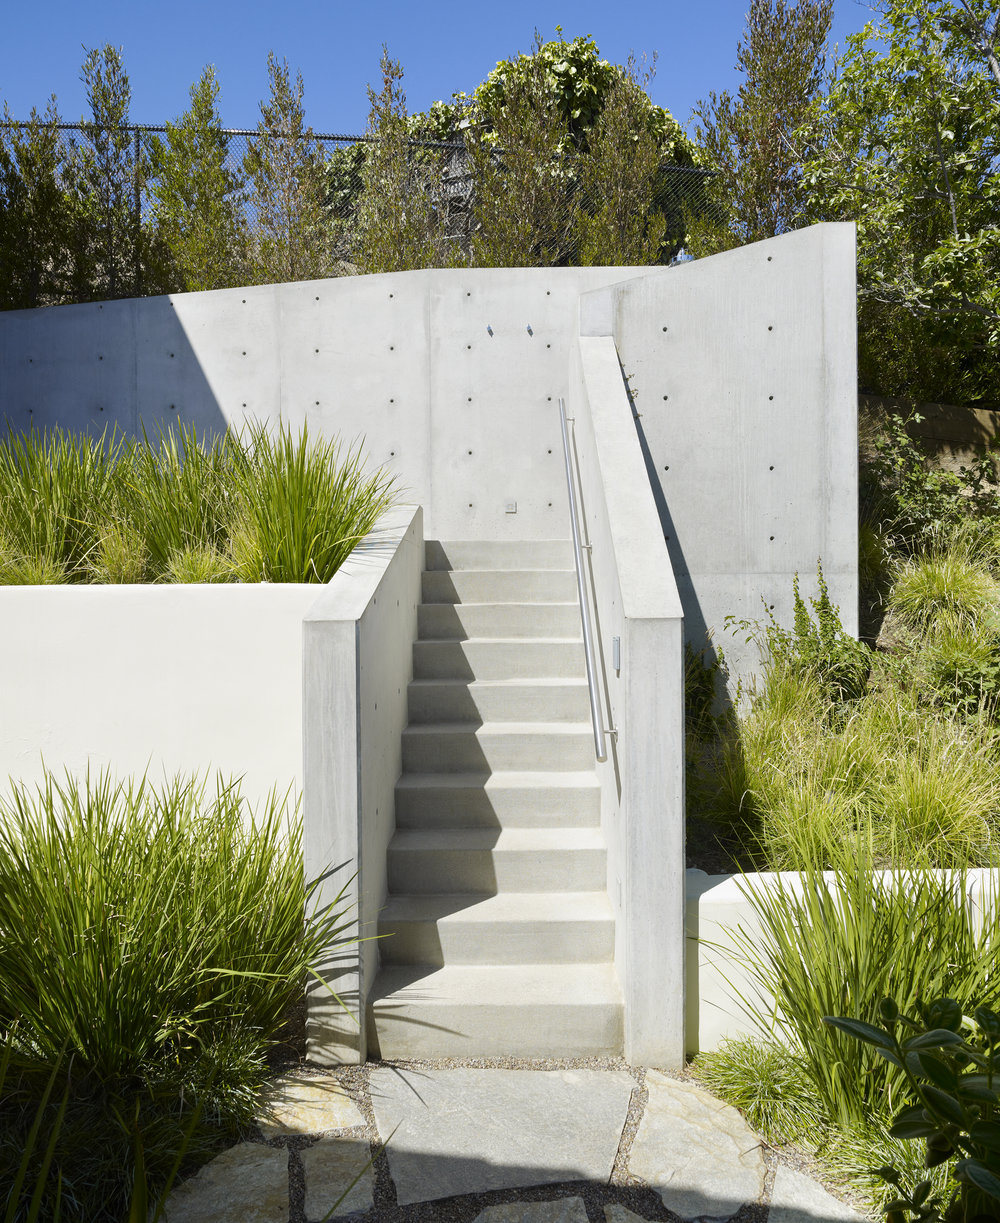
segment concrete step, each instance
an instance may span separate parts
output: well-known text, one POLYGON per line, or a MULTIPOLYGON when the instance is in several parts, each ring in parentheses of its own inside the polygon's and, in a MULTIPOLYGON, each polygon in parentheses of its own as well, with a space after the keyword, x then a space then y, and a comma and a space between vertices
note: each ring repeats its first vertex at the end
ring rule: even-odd
POLYGON ((467 722, 410 724, 402 734, 402 763, 404 772, 498 772, 508 770, 582 770, 594 764, 595 752, 591 724, 578 722, 491 722, 476 726, 467 722))
POLYGON ((425 604, 464 603, 576 602, 578 598, 575 572, 572 568, 564 570, 537 569, 513 570, 474 569, 464 570, 426 570, 422 575, 422 599, 425 604))
POLYGON ((396 828, 467 828, 598 827, 600 822, 600 787, 594 771, 537 773, 512 771, 492 774, 478 773, 404 774, 397 783, 395 794, 396 828))
POLYGON ((416 641, 413 647, 414 679, 447 678, 472 680, 575 677, 586 675, 582 640, 550 639, 482 639, 466 641, 416 641))
POLYGON ((574 564, 571 540, 495 541, 442 541, 426 540, 425 545, 425 570, 490 569, 573 569, 574 564))
POLYGON ((500 721, 552 721, 585 722, 590 715, 586 679, 557 678, 483 681, 445 680, 416 680, 408 686, 408 710, 410 723, 470 721, 476 723, 500 721))
POLYGON ((418 632, 421 639, 442 640, 465 640, 471 638, 554 638, 573 638, 581 634, 581 620, 578 602, 536 603, 422 604, 418 607, 418 632))
POLYGON ((614 959, 614 920, 606 894, 602 891, 589 893, 502 893, 497 895, 459 894, 390 896, 379 917, 379 949, 382 964, 476 964, 607 963, 614 959))
POLYGON ((442 893, 555 892, 590 892, 606 888, 606 850, 599 828, 454 828, 404 829, 397 829, 389 845, 387 857, 388 889, 392 895, 442 893))
POLYGON ((612 965, 547 965, 479 966, 452 965, 432 970, 412 966, 389 968, 377 976, 369 1004, 369 1047, 372 1054, 387 1059, 508 1056, 554 1058, 620 1055, 623 1041, 623 1008, 621 991, 612 965))

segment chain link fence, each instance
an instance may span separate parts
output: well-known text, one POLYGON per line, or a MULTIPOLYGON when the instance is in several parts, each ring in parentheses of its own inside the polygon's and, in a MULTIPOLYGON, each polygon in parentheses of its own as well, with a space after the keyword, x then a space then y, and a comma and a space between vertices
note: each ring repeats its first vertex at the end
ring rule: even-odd
MULTIPOLYGON (((162 170, 170 130, 164 125, 124 125, 113 129, 85 123, 29 123, 0 120, 0 219, 10 206, 12 165, 10 133, 24 139, 44 131, 48 152, 39 160, 49 166, 57 189, 65 194, 100 196, 85 203, 97 226, 113 224, 112 210, 117 210, 119 231, 132 230, 131 254, 121 253, 119 275, 104 274, 103 288, 62 276, 61 285, 35 294, 29 303, 3 292, 5 254, 0 250, 0 301, 5 306, 137 295, 191 287, 150 263, 163 213, 162 170), (98 190, 93 186, 100 172, 108 181, 98 190)), ((285 192, 301 191, 306 178, 320 222, 312 221, 315 241, 323 241, 322 276, 368 270, 358 256, 359 209, 370 177, 365 169, 380 137, 337 133, 313 133, 289 137, 272 134, 284 147, 285 192)), ((483 222, 477 204, 477 177, 466 141, 405 140, 410 187, 421 192, 433 218, 444 266, 475 264, 475 237, 483 222)), ((250 249, 260 248, 262 232, 274 226, 275 200, 262 197, 259 170, 262 136, 258 129, 212 129, 218 193, 230 203, 250 249)), ((710 170, 662 162, 645 197, 649 212, 662 218, 663 238, 653 262, 669 262, 682 245, 689 217, 711 211, 710 170)), ((572 236, 573 218, 595 206, 581 187, 572 157, 557 168, 567 236, 554 263, 577 263, 572 236)), ((253 271, 253 260, 244 258, 238 272, 232 267, 215 282, 196 287, 227 287, 263 279, 253 271)), ((21 236, 23 250, 46 245, 30 233, 21 236)), ((59 259, 51 253, 39 279, 43 281, 59 259)), ((290 199, 279 202, 291 218, 298 206, 290 199)), ((266 279, 308 278, 271 271, 266 279)), ((495 149, 491 155, 502 170, 504 152, 495 149)))

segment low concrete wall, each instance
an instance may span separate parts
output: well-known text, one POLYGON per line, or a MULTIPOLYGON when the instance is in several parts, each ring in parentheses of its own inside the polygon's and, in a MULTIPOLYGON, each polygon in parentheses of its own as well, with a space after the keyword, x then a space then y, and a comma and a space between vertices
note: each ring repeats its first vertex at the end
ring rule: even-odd
POLYGON ((0 587, 0 672, 4 694, 0 706, 0 777, 35 782, 46 768, 80 774, 106 767, 119 776, 148 772, 150 778, 212 771, 243 778, 243 793, 253 802, 262 801, 271 790, 302 789, 301 622, 322 589, 315 585, 234 585, 172 585, 0 587))
POLYGON ((608 739, 608 760, 597 766, 602 788, 602 824, 609 851, 608 890, 616 918, 616 962, 625 998, 625 1056, 636 1065, 681 1066, 684 1059, 683 1014, 684 900, 681 872, 684 859, 684 793, 683 622, 681 606, 650 490, 613 339, 581 338, 572 368, 569 400, 580 470, 581 512, 589 542, 589 586, 592 591, 599 689, 608 726, 617 729, 617 737, 608 739), (620 641, 620 669, 614 669, 613 639, 620 641))
POLYGON ((326 1065, 366 1060, 365 1006, 378 964, 376 934, 378 914, 387 894, 387 847, 394 830, 394 788, 401 771, 401 735, 407 723, 407 703, 424 556, 421 507, 401 506, 388 511, 335 575, 306 618, 303 628, 302 692, 304 727, 304 852, 307 879, 324 878, 319 900, 353 906, 344 937, 370 940, 342 947, 319 970, 344 1006, 316 982, 309 989, 307 1043, 310 1058, 326 1065))
MULTIPOLYGON (((774 1024, 775 999, 757 986, 746 960, 745 945, 763 942, 762 924, 748 894, 754 890, 761 893, 782 888, 788 895, 802 895, 803 875, 793 872, 711 876, 700 870, 686 871, 686 922, 688 942, 686 973, 686 1024, 688 1053, 717 1049, 724 1040, 742 1036, 783 1038, 774 1024)), ((995 912, 1000 893, 1000 871, 977 869, 967 873, 967 896, 979 916, 995 912)))

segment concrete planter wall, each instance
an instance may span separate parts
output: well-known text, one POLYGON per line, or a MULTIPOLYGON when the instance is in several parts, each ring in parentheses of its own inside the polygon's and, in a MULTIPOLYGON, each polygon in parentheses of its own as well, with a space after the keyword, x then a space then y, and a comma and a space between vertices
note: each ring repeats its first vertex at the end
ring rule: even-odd
POLYGON ((217 772, 243 778, 243 792, 252 802, 263 800, 272 789, 300 791, 302 778, 301 646, 303 617, 323 591, 316 585, 224 585, 0 587, 0 778, 37 779, 44 768, 81 774, 107 767, 118 776, 147 772, 154 781, 166 774, 217 772))
MULTIPOLYGON (((699 870, 686 871, 686 925, 688 942, 685 986, 687 1051, 714 1050, 727 1038, 772 1034, 780 1040, 780 1033, 773 1025, 775 999, 756 987, 743 952, 734 941, 732 932, 738 931, 752 943, 761 938, 762 925, 746 892, 747 887, 762 892, 781 888, 789 895, 802 894, 803 876, 796 872, 776 872, 710 876, 699 870)), ((996 913, 1000 890, 1000 870, 974 869, 967 873, 967 896, 975 914, 982 918, 996 913)))

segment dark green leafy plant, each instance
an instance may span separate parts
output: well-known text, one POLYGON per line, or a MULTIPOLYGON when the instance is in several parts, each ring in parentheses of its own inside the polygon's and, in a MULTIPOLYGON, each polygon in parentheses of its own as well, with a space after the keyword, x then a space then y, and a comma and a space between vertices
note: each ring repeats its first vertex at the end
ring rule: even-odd
POLYGON ((909 550, 941 538, 973 518, 990 518, 1000 515, 1000 486, 998 482, 996 450, 986 447, 973 462, 954 471, 932 465, 909 430, 923 418, 915 412, 907 416, 888 412, 881 421, 870 454, 865 457, 864 474, 867 481, 876 487, 887 520, 879 524, 909 550))
POLYGON ((925 1005, 918 1000, 908 1015, 891 996, 883 999, 877 1012, 881 1027, 857 1018, 824 1016, 823 1023, 870 1048, 904 1078, 910 1098, 893 1120, 890 1132, 896 1138, 925 1141, 925 1166, 929 1169, 953 1160, 954 1187, 947 1199, 931 1195, 932 1183, 924 1179, 911 1190, 904 1190, 895 1167, 880 1168, 880 1174, 899 1194, 884 1210, 890 1223, 904 1223, 908 1219, 929 1223, 987 1223, 1000 1215, 1000 1122, 997 1118, 1000 1094, 1000 1015, 986 1006, 975 1007, 971 1017, 965 1016, 963 1004, 944 995, 925 1005))

